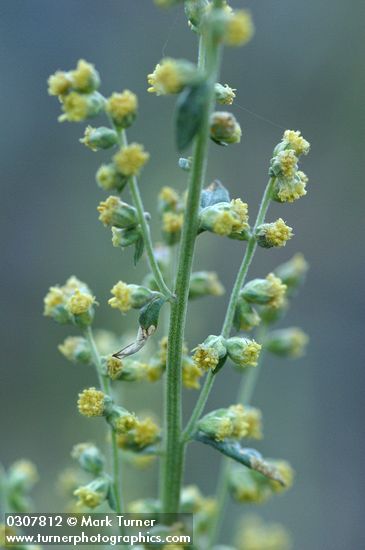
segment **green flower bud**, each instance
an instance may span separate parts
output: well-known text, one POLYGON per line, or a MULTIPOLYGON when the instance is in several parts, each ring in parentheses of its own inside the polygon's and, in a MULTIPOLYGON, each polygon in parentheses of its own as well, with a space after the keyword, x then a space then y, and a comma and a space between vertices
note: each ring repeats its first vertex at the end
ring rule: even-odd
POLYGON ((107 500, 108 494, 111 489, 110 484, 110 480, 104 476, 100 476, 89 483, 88 485, 80 487, 74 491, 74 495, 78 498, 79 504, 88 508, 92 508, 92 509, 97 507, 107 500))
POLYGON ((234 319, 234 325, 237 330, 248 331, 252 329, 260 324, 260 317, 254 308, 241 296, 236 307, 234 319))
POLYGON ((72 458, 78 461, 81 468, 85 471, 94 475, 99 475, 104 468, 105 460, 100 450, 94 445, 90 443, 82 443, 75 445, 71 453, 72 458))
POLYGON ((100 149, 107 149, 112 147, 118 143, 118 137, 117 133, 113 130, 106 127, 102 127, 94 128, 90 126, 86 126, 84 137, 79 141, 82 143, 93 151, 97 151, 100 149))
POLYGON ((211 115, 210 126, 210 136, 212 140, 221 145, 225 145, 230 144, 239 143, 241 139, 242 131, 240 126, 233 114, 226 112, 215 112, 211 115))
POLYGON ((124 176, 119 172, 117 170, 114 164, 110 163, 101 165, 96 174, 96 179, 98 186, 107 191, 115 190, 121 193, 128 182, 128 178, 124 176))
POLYGON ((184 7, 185 5, 185 13, 187 17, 189 22, 193 29, 198 29, 209 5, 208 0, 185 0, 184 7))
POLYGON ((114 247, 118 247, 125 248, 134 244, 141 238, 141 231, 140 226, 133 227, 131 228, 121 229, 113 226, 111 229, 112 231, 112 243, 114 247))
POLYGON ((88 343, 85 338, 81 337, 72 337, 70 336, 65 339, 63 343, 58 346, 59 351, 70 361, 75 363, 79 363, 89 365, 92 363, 91 354, 90 348, 88 343))
POLYGON ((36 466, 31 462, 27 460, 20 460, 13 463, 10 468, 8 472, 7 479, 7 484, 11 491, 26 493, 30 491, 37 482, 39 478, 36 466))
POLYGON ((211 295, 212 296, 219 296, 223 295, 225 291, 224 288, 220 282, 216 273, 214 272, 201 271, 192 273, 190 281, 189 299, 194 299, 200 297, 211 295))
POLYGON ((268 305, 275 308, 275 307, 279 308, 283 303, 285 295, 286 287, 278 277, 271 273, 264 279, 255 279, 246 283, 241 292, 241 296, 246 299, 247 302, 263 305, 268 305))
POLYGON ((99 220, 106 226, 115 226, 119 228, 129 228, 138 225, 138 217, 136 209, 123 201, 119 197, 113 196, 109 196, 107 200, 100 203, 97 209, 100 213, 99 220))
POLYGON ((252 366, 257 366, 257 364, 261 348, 261 345, 254 340, 252 340, 245 338, 235 337, 227 339, 226 343, 228 355, 232 361, 236 364, 241 367, 252 366))
POLYGON ((197 424, 199 430, 209 437, 217 441, 222 441, 226 439, 241 439, 247 434, 248 424, 243 406, 239 404, 240 405, 233 405, 227 409, 219 409, 205 415, 197 424))
POLYGON ((103 97, 97 91, 90 94, 81 94, 75 91, 73 91, 65 96, 60 96, 62 107, 64 114, 57 119, 61 122, 65 121, 76 122, 82 121, 96 116, 101 112, 104 107, 105 101, 103 97))
POLYGON ((136 416, 125 409, 124 408, 115 406, 113 409, 112 413, 108 416, 107 420, 117 434, 125 434, 134 428, 137 424, 137 420, 136 416))
POLYGON ((215 97, 217 102, 224 105, 230 105, 233 103, 234 99, 236 96, 235 92, 236 90, 231 88, 227 84, 223 85, 219 83, 215 83, 215 97))
POLYGON ((208 230, 221 236, 227 236, 231 238, 246 239, 248 235, 247 231, 249 227, 248 222, 248 208, 246 203, 244 203, 239 199, 235 199, 229 203, 225 202, 217 203, 211 206, 205 208, 201 211, 199 219, 200 223, 199 227, 200 231, 208 230))
POLYGON ((265 339, 264 344, 264 348, 272 353, 281 357, 297 358, 302 356, 305 352, 305 348, 309 340, 308 336, 299 328, 293 327, 291 328, 276 330, 269 333, 265 339))
POLYGON ((305 259, 303 255, 298 253, 293 256, 290 260, 278 266, 274 271, 275 275, 277 275, 287 287, 287 295, 289 296, 293 295, 298 288, 300 286, 304 283, 307 271, 309 266, 305 259))
POLYGON ((283 318, 288 311, 289 305, 288 299, 285 296, 280 307, 262 306, 260 309, 260 317, 263 322, 269 325, 277 322, 283 318))

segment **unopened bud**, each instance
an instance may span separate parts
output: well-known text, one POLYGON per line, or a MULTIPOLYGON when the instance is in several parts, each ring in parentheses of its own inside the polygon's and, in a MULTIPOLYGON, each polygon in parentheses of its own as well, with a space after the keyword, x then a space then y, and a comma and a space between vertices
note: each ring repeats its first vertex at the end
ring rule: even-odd
POLYGON ((212 140, 219 144, 224 145, 236 143, 239 143, 241 139, 242 131, 240 126, 233 114, 228 112, 215 112, 211 115, 210 126, 210 136, 212 140))
POLYGON ((214 272, 201 271, 192 273, 190 281, 189 296, 190 299, 193 299, 210 295, 213 296, 220 296, 224 294, 225 290, 223 286, 219 280, 217 274, 214 272))
POLYGON ((72 458, 78 461, 79 465, 83 470, 92 474, 97 475, 103 470, 105 464, 105 460, 101 452, 94 444, 90 443, 81 443, 76 445, 75 445, 71 453, 72 458))
POLYGON ((118 136, 116 132, 111 129, 106 127, 102 127, 94 128, 90 126, 86 126, 84 137, 79 141, 87 147, 93 151, 97 151, 100 149, 107 149, 113 147, 118 141, 118 136))
POLYGON ((269 333, 265 339, 264 344, 264 348, 272 353, 281 357, 297 358, 302 356, 305 352, 305 348, 309 340, 307 334, 299 328, 294 327, 291 328, 276 330, 269 333))
POLYGON ((261 345, 254 340, 238 337, 234 337, 227 339, 226 343, 228 355, 232 361, 236 364, 241 367, 252 366, 257 366, 257 364, 261 348, 261 345))
POLYGON ((100 214, 99 219, 105 226, 114 226, 120 228, 126 228, 136 226, 138 223, 138 217, 136 209, 130 205, 124 202, 118 196, 109 196, 106 201, 102 201, 97 208, 100 214))

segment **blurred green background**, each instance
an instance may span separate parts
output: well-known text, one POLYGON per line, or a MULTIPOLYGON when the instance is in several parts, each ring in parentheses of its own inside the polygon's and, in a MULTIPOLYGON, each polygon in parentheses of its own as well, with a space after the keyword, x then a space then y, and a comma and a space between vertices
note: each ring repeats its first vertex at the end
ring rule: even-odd
MULTIPOLYGON (((296 549, 357 549, 365 546, 365 533, 361 519, 364 488, 363 398, 364 394, 364 259, 363 255, 364 169, 364 24, 365 6, 363 0, 309 0, 302 2, 290 0, 234 1, 231 5, 251 8, 257 29, 254 39, 245 49, 226 49, 221 81, 239 89, 232 110, 243 125, 242 144, 223 149, 212 144, 207 182, 219 177, 235 195, 248 202, 253 220, 266 178, 270 154, 285 128, 300 129, 313 146, 302 166, 310 179, 308 196, 292 205, 272 205, 269 220, 281 216, 295 229, 295 236, 282 251, 259 249, 249 276, 262 276, 297 251, 303 252, 312 267, 307 282, 283 325, 301 325, 312 337, 307 357, 294 363, 268 360, 253 403, 263 408, 266 438, 258 447, 268 456, 287 457, 298 472, 294 489, 261 508, 263 516, 285 523, 294 535, 296 549)), ((96 205, 105 196, 94 183, 94 173, 107 154, 95 154, 78 144, 83 125, 57 123, 58 102, 47 95, 46 78, 58 68, 70 69, 81 56, 95 64, 102 76, 103 94, 128 87, 139 94, 140 116, 128 135, 143 143, 152 156, 140 182, 147 209, 155 216, 155 196, 162 184, 184 189, 186 175, 178 169, 172 134, 173 98, 158 98, 146 93, 146 75, 163 55, 196 59, 196 38, 189 32, 181 9, 158 10, 150 0, 0 0, 1 207, 1 353, 1 458, 6 465, 17 458, 28 457, 38 465, 42 480, 35 493, 38 510, 61 509, 54 487, 59 470, 70 464, 69 451, 74 443, 90 439, 102 442, 102 421, 88 421, 76 413, 75 400, 80 389, 95 382, 92 370, 67 364, 56 346, 70 331, 42 317, 42 299, 50 284, 62 283, 71 273, 88 282, 100 302, 95 325, 116 331, 135 330, 135 315, 122 316, 106 307, 110 287, 119 279, 139 283, 144 273, 144 264, 133 270, 131 253, 111 248, 109 232, 97 221, 96 205)), ((242 244, 206 235, 199 242, 195 268, 216 269, 229 290, 243 253, 242 244)), ((189 314, 187 338, 191 348, 220 327, 227 297, 194 302, 189 314)), ((197 482, 208 495, 214 490, 219 461, 213 450, 190 445, 186 483, 197 482)), ((238 375, 227 367, 217 382, 208 409, 233 402, 238 375)), ((130 409, 153 408, 160 400, 161 387, 128 388, 125 396, 130 409)), ((146 496, 156 489, 156 471, 136 476, 128 472, 128 491, 132 498, 146 496)), ((228 542, 231 530, 243 508, 232 504, 221 542, 228 542)), ((187 391, 184 409, 189 412, 197 394, 187 391)))

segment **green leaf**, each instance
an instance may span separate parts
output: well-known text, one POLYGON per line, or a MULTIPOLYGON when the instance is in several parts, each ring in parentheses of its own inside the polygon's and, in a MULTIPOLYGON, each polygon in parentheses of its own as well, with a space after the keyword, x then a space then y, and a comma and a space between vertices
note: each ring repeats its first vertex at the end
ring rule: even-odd
POLYGON ((248 468, 257 471, 266 477, 273 480, 277 481, 283 485, 285 484, 277 468, 263 459, 262 455, 254 449, 243 448, 239 442, 230 440, 224 441, 217 441, 200 432, 198 432, 194 435, 194 439, 198 441, 211 446, 226 456, 244 465, 248 468))
POLYGON ((141 257, 142 257, 144 249, 144 242, 143 237, 141 237, 136 241, 135 245, 134 260, 134 265, 136 266, 141 257))
POLYGON ((209 88, 206 82, 202 82, 193 86, 187 87, 182 91, 178 98, 176 106, 176 119, 175 123, 177 147, 179 151, 186 149, 190 144, 198 132, 200 128, 204 112, 204 107, 206 103, 209 90, 209 88))
POLYGON ((204 189, 201 194, 200 205, 201 208, 205 208, 213 205, 218 203, 225 202, 230 203, 230 197, 229 192, 219 180, 215 180, 208 186, 204 189))
POLYGON ((158 327, 158 322, 159 314, 162 307, 166 301, 166 297, 157 297, 148 303, 141 309, 139 319, 139 324, 143 329, 148 330, 151 326, 158 327))

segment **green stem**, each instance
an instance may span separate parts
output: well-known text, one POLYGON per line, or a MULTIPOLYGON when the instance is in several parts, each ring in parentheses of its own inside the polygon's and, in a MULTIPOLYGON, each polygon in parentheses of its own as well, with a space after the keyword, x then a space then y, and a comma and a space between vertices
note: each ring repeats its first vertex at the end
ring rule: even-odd
MULTIPOLYGON (((112 456, 113 484, 114 497, 116 505, 116 512, 120 515, 123 511, 123 504, 121 492, 120 465, 118 449, 117 445, 116 434, 111 426, 112 456)), ((107 396, 111 394, 109 379, 103 375, 101 358, 96 346, 91 326, 88 326, 85 332, 85 336, 89 344, 92 356, 92 358, 98 377, 100 387, 107 396)))
MULTIPOLYGON (((255 236, 256 228, 264 222, 265 218, 270 202, 275 179, 271 178, 266 186, 252 233, 247 245, 246 251, 231 294, 226 314, 221 333, 225 337, 229 337, 232 328, 235 310, 241 289, 244 283, 252 260, 257 247, 255 236)), ((190 419, 184 432, 186 441, 191 436, 195 429, 196 422, 200 417, 203 411, 213 385, 215 376, 210 372, 206 378, 201 394, 199 397, 190 419)))
MULTIPOLYGON (((214 519, 211 524, 208 539, 208 549, 213 545, 220 531, 224 518, 224 514, 227 504, 229 475, 231 463, 228 458, 224 458, 221 463, 221 468, 218 478, 216 495, 217 501, 217 507, 214 519)), ((250 368, 246 376, 242 379, 238 393, 237 403, 240 403, 246 406, 250 404, 254 393, 262 366, 265 352, 261 351, 258 364, 255 368, 250 368)), ((258 329, 257 338, 258 342, 263 342, 267 329, 265 324, 258 329)))
POLYGON ((184 461, 184 446, 181 440, 182 406, 182 398, 181 391, 182 387, 181 372, 182 351, 191 271, 198 227, 198 219, 201 190, 205 178, 209 137, 209 121, 214 103, 214 87, 217 77, 220 55, 220 47, 212 40, 211 31, 201 36, 200 51, 200 67, 204 66, 204 53, 206 50, 209 93, 202 114, 202 122, 194 143, 193 160, 189 181, 187 202, 185 211, 179 255, 175 287, 176 301, 171 304, 171 310, 168 345, 167 373, 165 391, 165 459, 161 461, 162 491, 161 497, 162 503, 162 511, 166 513, 178 512, 184 461))
MULTIPOLYGON (((134 205, 137 211, 138 217, 142 232, 145 247, 150 267, 160 292, 170 301, 174 299, 174 296, 166 284, 154 254, 153 246, 151 237, 150 228, 145 217, 145 213, 141 195, 139 190, 138 181, 136 176, 132 176, 129 181, 129 187, 134 205)), ((120 143, 122 147, 126 147, 128 143, 126 132, 124 129, 120 134, 120 143)))

